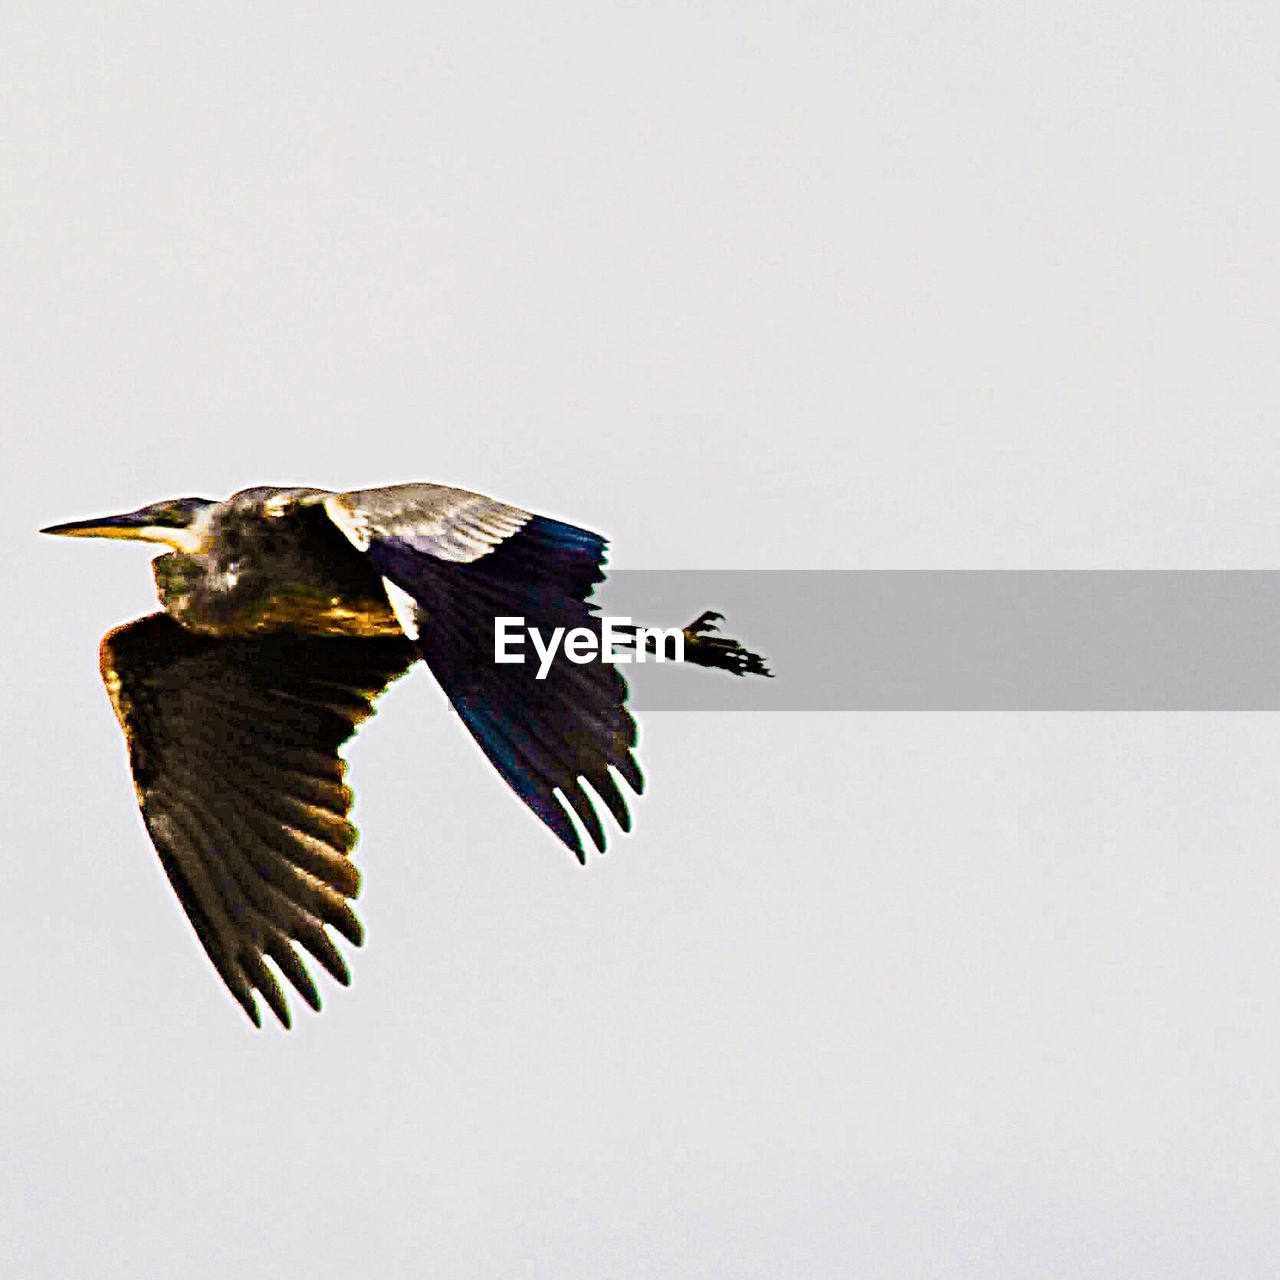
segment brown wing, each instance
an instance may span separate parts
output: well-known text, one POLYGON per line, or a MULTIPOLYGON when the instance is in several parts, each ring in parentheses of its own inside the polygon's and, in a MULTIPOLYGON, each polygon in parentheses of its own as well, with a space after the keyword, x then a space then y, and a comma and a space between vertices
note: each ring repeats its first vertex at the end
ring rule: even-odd
POLYGON ((409 641, 399 638, 272 636, 222 639, 194 634, 161 612, 112 631, 102 640, 101 671, 126 737, 143 818, 167 875, 214 966, 247 1015, 260 1026, 255 988, 286 1027, 291 1024, 288 1003, 264 957, 269 957, 313 1009, 321 1006, 315 985, 293 944, 298 943, 344 986, 351 979, 326 925, 359 946, 363 929, 348 903, 359 891, 359 873, 348 857, 357 835, 348 818, 352 798, 337 749, 372 712, 372 700, 418 656, 409 641))

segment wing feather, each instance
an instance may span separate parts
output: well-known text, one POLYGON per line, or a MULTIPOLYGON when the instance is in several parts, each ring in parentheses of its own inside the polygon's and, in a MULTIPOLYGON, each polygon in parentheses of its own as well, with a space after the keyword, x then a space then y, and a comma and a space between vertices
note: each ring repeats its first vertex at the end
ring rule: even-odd
POLYGON ((367 551, 373 543, 393 539, 408 542, 420 552, 448 562, 468 563, 486 554, 533 518, 530 513, 471 491, 430 483, 414 483, 328 495, 322 502, 327 515, 359 551, 367 551))
POLYGON ((360 875, 348 857, 357 835, 348 818, 351 799, 338 749, 372 711, 372 700, 418 656, 407 641, 391 638, 269 636, 226 639, 195 635, 164 614, 154 614, 109 633, 102 645, 102 671, 127 740, 141 810, 162 865, 215 969, 250 1019, 261 1025, 255 991, 285 1027, 290 1025, 289 1005, 267 957, 310 1007, 319 1008, 320 995, 294 943, 300 944, 344 986, 351 973, 326 929, 331 927, 358 946, 363 930, 348 901, 359 891, 360 875))
POLYGON ((611 769, 638 794, 644 784, 633 754, 637 728, 626 708, 627 686, 616 666, 599 661, 577 665, 559 655, 544 680, 537 679, 537 663, 499 664, 494 661, 494 618, 519 615, 547 637, 555 627, 586 627, 600 639, 600 623, 588 598, 603 575, 605 540, 590 531, 535 515, 471 492, 430 485, 410 485, 329 495, 324 502, 326 512, 385 580, 412 600, 413 616, 402 624, 486 756, 513 790, 580 860, 584 857, 581 838, 570 815, 577 817, 596 849, 605 850, 605 834, 591 791, 625 831, 631 819, 611 769))

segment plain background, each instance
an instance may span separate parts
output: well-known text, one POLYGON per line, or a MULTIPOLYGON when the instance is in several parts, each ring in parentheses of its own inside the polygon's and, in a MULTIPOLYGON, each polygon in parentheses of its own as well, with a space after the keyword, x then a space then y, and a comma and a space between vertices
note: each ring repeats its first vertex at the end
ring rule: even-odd
POLYGON ((0 20, 4 638, 4 927, 0 942, 0 1272, 14 1276, 1221 1277, 1280 1273, 1280 720, 1270 715, 649 715, 641 728, 650 789, 633 833, 583 872, 505 792, 423 672, 397 688, 351 751, 369 938, 347 993, 325 984, 325 1013, 255 1035, 199 954, 135 814, 120 737, 94 669, 98 635, 153 605, 145 550, 37 539, 40 524, 259 482, 360 486, 417 478, 459 483, 608 532, 624 568, 1277 567, 1279 21, 1275 4, 870 3, 851 4, 6 5, 0 20))

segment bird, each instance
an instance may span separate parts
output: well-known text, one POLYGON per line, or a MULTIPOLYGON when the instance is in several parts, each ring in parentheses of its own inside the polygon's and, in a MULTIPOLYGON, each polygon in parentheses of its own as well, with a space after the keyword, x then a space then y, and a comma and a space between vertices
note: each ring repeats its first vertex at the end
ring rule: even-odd
MULTIPOLYGON (((164 871, 217 975, 255 1026, 262 1027, 259 995, 284 1028, 292 1026, 290 1003, 268 959, 313 1011, 323 1004, 304 954, 346 987, 351 971, 332 934, 361 946, 364 928, 352 907, 361 885, 342 746, 373 712, 376 698, 419 660, 429 669, 483 753, 522 802, 584 864, 586 850, 571 813, 599 852, 606 850, 605 828, 587 787, 624 833, 632 824, 620 782, 638 796, 644 787, 624 677, 610 661, 553 661, 540 677, 534 662, 495 662, 494 620, 522 618, 534 640, 581 628, 600 640, 601 618, 591 593, 604 576, 607 541, 597 533, 467 490, 439 484, 412 483, 347 491, 269 486, 247 488, 222 501, 193 497, 160 501, 127 513, 51 525, 42 534, 144 541, 166 548, 152 562, 160 610, 108 631, 100 646, 100 672, 124 736, 140 813, 164 871)), ((738 675, 772 676, 766 660, 718 630, 724 616, 708 609, 681 631, 685 661, 738 675)), ((629 631, 637 656, 653 636, 629 631)))

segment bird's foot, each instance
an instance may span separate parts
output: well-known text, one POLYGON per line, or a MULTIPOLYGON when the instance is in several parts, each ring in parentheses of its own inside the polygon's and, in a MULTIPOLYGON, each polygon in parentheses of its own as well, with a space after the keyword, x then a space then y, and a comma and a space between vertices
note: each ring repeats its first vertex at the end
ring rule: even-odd
POLYGON ((717 623, 724 621, 724 615, 708 609, 683 629, 685 662, 725 670, 739 676, 751 674, 772 677, 772 673, 761 656, 747 649, 734 639, 720 635, 717 623))

